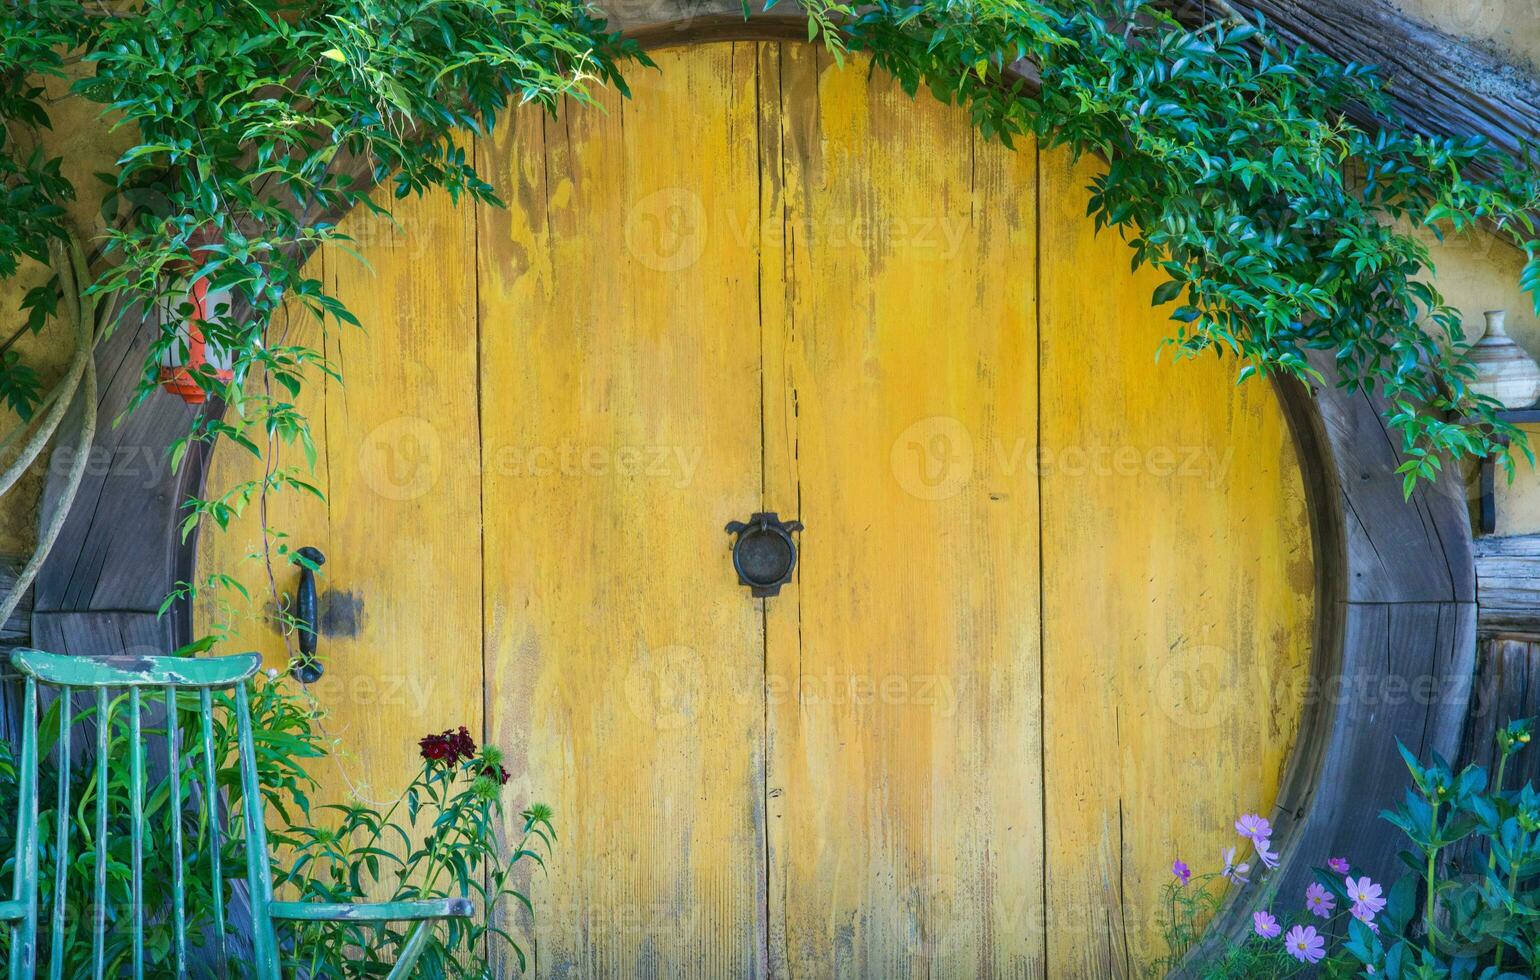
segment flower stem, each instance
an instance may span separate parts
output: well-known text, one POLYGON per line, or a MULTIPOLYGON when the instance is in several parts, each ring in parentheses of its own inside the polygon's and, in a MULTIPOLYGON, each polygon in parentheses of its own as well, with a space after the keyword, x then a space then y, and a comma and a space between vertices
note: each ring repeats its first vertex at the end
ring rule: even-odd
MULTIPOLYGON (((1510 756, 1509 752, 1505 750, 1502 755, 1496 773, 1494 785, 1494 794, 1500 798, 1506 765, 1510 756)), ((1490 849, 1488 861, 1489 870, 1496 870, 1496 851, 1490 849)))
MULTIPOLYGON (((1426 878, 1427 886, 1424 919, 1429 952, 1437 956, 1437 942, 1434 923, 1436 895, 1436 859, 1441 847, 1431 843, 1427 855, 1426 878)), ((1430 840, 1436 840, 1438 833, 1438 813, 1440 804, 1435 800, 1431 805, 1430 832, 1430 840)))

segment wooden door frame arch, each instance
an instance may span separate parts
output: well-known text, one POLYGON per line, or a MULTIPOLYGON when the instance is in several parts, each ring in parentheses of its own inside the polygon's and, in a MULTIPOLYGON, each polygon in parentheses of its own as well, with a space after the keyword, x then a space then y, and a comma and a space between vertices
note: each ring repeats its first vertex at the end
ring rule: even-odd
MULTIPOLYGON (((1382 399, 1334 386, 1337 373, 1329 355, 1311 358, 1329 384, 1313 389, 1288 379, 1273 382, 1294 439, 1306 487, 1316 568, 1316 591, 1312 685, 1274 811, 1275 845, 1283 857, 1281 894, 1298 894, 1327 856, 1344 856, 1378 879, 1395 876, 1395 837, 1376 815, 1399 799, 1407 778, 1393 747, 1397 738, 1421 756, 1434 751, 1453 758, 1464 724, 1475 664, 1476 612, 1471 535, 1466 487, 1453 466, 1407 501, 1402 498, 1398 439, 1385 428, 1382 399)), ((163 652, 191 641, 192 617, 186 602, 159 616, 160 603, 177 582, 193 580, 198 534, 181 539, 182 502, 203 491, 210 448, 197 446, 176 474, 168 466, 169 449, 201 411, 221 412, 219 404, 193 409, 170 397, 155 397, 141 405, 117 426, 99 426, 91 465, 56 545, 37 579, 32 624, 34 645, 64 653, 163 652)), ((743 17, 737 0, 624 0, 610 9, 613 24, 651 48, 729 41, 807 41, 805 20, 779 12, 743 17)), ((114 419, 128 407, 153 330, 145 323, 137 330, 121 329, 95 353, 103 384, 98 411, 114 419)), ((58 498, 64 474, 55 466, 48 476, 42 516, 58 498)), ((1246 907, 1231 908, 1222 926, 1242 923, 1246 907)))

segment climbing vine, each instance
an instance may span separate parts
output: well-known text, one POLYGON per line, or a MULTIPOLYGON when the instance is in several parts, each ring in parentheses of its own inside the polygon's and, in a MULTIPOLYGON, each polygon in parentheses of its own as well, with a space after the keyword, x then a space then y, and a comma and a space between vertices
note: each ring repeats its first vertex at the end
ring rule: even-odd
POLYGON ((1403 437, 1405 491, 1436 477, 1447 459, 1500 453, 1512 475, 1505 438, 1530 453, 1521 433, 1495 418, 1496 402, 1472 392, 1460 316, 1438 292, 1429 247, 1410 230, 1423 226, 1439 237, 1486 228, 1527 253, 1522 283, 1540 311, 1540 242, 1532 218, 1540 204, 1540 173, 1533 159, 1507 159, 1476 137, 1420 135, 1402 130, 1381 78, 1371 65, 1342 64, 1304 47, 1288 47, 1267 31, 1232 15, 1191 27, 1149 0, 990 0, 849 5, 832 0, 805 0, 811 30, 836 52, 865 51, 912 95, 924 86, 943 101, 966 105, 982 134, 1007 142, 1026 136, 1106 160, 1106 172, 1093 181, 1090 212, 1098 227, 1116 228, 1130 244, 1133 266, 1154 265, 1165 277, 1151 301, 1173 304, 1169 348, 1182 358, 1214 351, 1235 355, 1239 379, 1276 373, 1322 382, 1308 352, 1319 350, 1336 362, 1342 384, 1387 395, 1390 425, 1403 437), (1372 130, 1351 121, 1356 106, 1384 122, 1372 130), (1037 85, 1016 69, 1029 64, 1037 85))
MULTIPOLYGON (((187 361, 192 317, 209 348, 229 353, 229 371, 192 366, 183 377, 227 410, 199 415, 171 455, 175 467, 194 444, 222 439, 266 460, 262 476, 187 502, 183 534, 204 522, 223 527, 247 508, 279 492, 320 493, 309 480, 315 454, 308 422, 295 403, 305 381, 337 373, 320 348, 297 342, 286 329, 293 315, 312 315, 327 330, 358 321, 303 264, 310 250, 328 243, 348 247, 337 218, 359 205, 388 218, 392 200, 436 188, 494 206, 501 204, 467 159, 465 134, 489 130, 504 110, 526 103, 554 111, 563 99, 588 100, 591 85, 626 86, 617 66, 627 59, 650 64, 634 43, 611 32, 583 4, 562 0, 151 0, 100 3, 75 0, 9 0, 0 17, 0 279, 14 274, 23 259, 43 263, 58 274, 25 295, 21 323, 0 348, 0 394, 31 429, 38 406, 58 399, 62 386, 46 393, 13 345, 86 295, 114 313, 89 334, 92 346, 115 330, 150 324, 156 330, 132 404, 158 390, 163 360, 187 361), (132 142, 95 189, 110 223, 101 239, 86 244, 67 218, 69 202, 88 192, 62 177, 59 159, 46 154, 51 77, 66 97, 95 104, 114 129, 126 129, 132 142), (79 284, 56 257, 90 250, 92 262, 79 284), (189 283, 201 279, 222 301, 199 310, 188 299, 189 283), (298 447, 309 464, 277 465, 282 445, 298 447)), ((263 555, 270 566, 290 550, 264 519, 263 555)), ((216 575, 213 584, 241 589, 234 576, 216 575)), ((183 582, 166 605, 196 590, 183 582)))
MULTIPOLYGON (((356 319, 302 263, 310 248, 347 242, 334 221, 355 205, 388 215, 391 199, 437 188, 493 206, 500 204, 464 152, 464 134, 486 131, 512 105, 586 99, 591 85, 624 86, 622 64, 650 65, 643 53, 574 0, 128 0, 11 0, 0 17, 0 278, 25 258, 54 265, 75 238, 65 207, 79 193, 45 150, 49 76, 131 134, 132 144, 99 188, 112 224, 93 250, 83 290, 112 315, 84 334, 93 343, 128 321, 158 326, 137 397, 154 392, 163 355, 185 353, 186 281, 201 276, 231 300, 202 312, 201 331, 233 360, 229 375, 194 369, 191 379, 228 410, 200 415, 173 455, 179 462, 191 444, 223 439, 269 461, 261 477, 188 502, 184 533, 205 522, 221 526, 273 492, 317 493, 305 465, 276 465, 280 444, 315 453, 297 397, 306 380, 336 373, 322 352, 290 338, 281 308, 345 329, 356 319)), ((1371 65, 1340 64, 1231 15, 1193 25, 1148 0, 925 0, 913 3, 801 0, 810 34, 839 55, 863 51, 906 88, 966 106, 981 133, 1009 144, 1027 137, 1106 161, 1091 189, 1091 217, 1126 238, 1134 266, 1152 265, 1165 276, 1151 301, 1171 306, 1169 350, 1177 356, 1232 355, 1239 379, 1277 374, 1321 382, 1320 359, 1334 361, 1342 384, 1388 395, 1388 422, 1403 438, 1405 491, 1436 476, 1448 460, 1503 451, 1506 439, 1525 448, 1523 435, 1495 417, 1495 403, 1470 391, 1460 319, 1434 286, 1432 256, 1416 229, 1465 235, 1482 226, 1528 252, 1522 286, 1540 300, 1540 247, 1531 216, 1540 204, 1540 180, 1530 160, 1505 159, 1476 138, 1412 134, 1399 127, 1383 84, 1371 65), (1354 122, 1357 106, 1384 122, 1373 128, 1354 122)), ((51 397, 12 345, 77 303, 74 271, 27 293, 16 332, 0 349, 0 394, 29 427, 51 397)), ((287 554, 280 535, 267 533, 264 552, 287 554)))

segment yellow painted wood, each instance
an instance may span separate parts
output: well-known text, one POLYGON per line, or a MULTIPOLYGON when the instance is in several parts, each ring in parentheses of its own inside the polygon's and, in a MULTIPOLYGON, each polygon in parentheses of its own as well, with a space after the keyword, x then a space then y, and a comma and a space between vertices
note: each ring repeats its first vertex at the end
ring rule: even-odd
POLYGON ((1046 153, 1041 164, 1041 334, 1044 713, 1049 961, 1056 976, 1130 976, 1159 951, 1155 926, 1159 894, 1178 855, 1197 868, 1212 868, 1236 838, 1231 825, 1241 812, 1269 813, 1299 720, 1309 661, 1313 610, 1313 564, 1300 467, 1274 392, 1263 382, 1235 386, 1233 360, 1154 361, 1168 322, 1149 302, 1157 277, 1128 272, 1128 249, 1112 231, 1098 235, 1084 215, 1091 162, 1071 170, 1064 154, 1046 153))
MULTIPOLYGON (((466 724, 478 737, 482 730, 480 519, 481 507, 478 449, 474 212, 436 194, 398 202, 399 229, 359 209, 343 223, 370 265, 331 248, 311 260, 366 328, 332 328, 323 342, 328 355, 345 373, 343 385, 315 375, 302 397, 320 452, 314 482, 328 495, 325 504, 302 492, 286 491, 270 497, 272 526, 286 533, 290 548, 314 544, 328 558, 318 579, 327 629, 319 644, 327 674, 313 689, 342 755, 319 772, 324 800, 356 797, 389 805, 420 763, 416 741, 425 733, 466 724)), ((255 506, 229 531, 205 530, 200 561, 203 570, 234 568, 257 602, 224 649, 259 649, 273 668, 286 665, 283 643, 270 623, 271 600, 263 564, 241 559, 261 546, 255 506)), ((227 447, 216 453, 208 485, 216 488, 259 475, 249 454, 227 447)), ((307 315, 294 315, 288 328, 317 348, 315 323, 307 315)), ((277 566, 278 586, 292 595, 299 579, 297 567, 277 566)), ((298 449, 285 449, 280 464, 305 466, 298 449)))
MULTIPOLYGON (((547 873, 534 876, 536 976, 1130 976, 1159 951, 1153 917, 1173 856, 1212 866, 1238 811, 1268 811, 1297 728, 1310 642, 1313 567, 1299 467, 1274 394, 1261 383, 1235 388, 1231 362, 1155 363, 1166 322, 1115 234, 1096 236, 1084 215, 1089 164, 1071 173, 1061 152, 1009 151, 975 138, 962 111, 907 97, 858 59, 846 72, 802 44, 714 44, 659 52, 660 72, 633 73, 635 100, 512 114, 474 151, 508 210, 406 201, 400 233, 359 214, 347 220, 374 272, 335 252, 314 259, 369 329, 327 339, 347 384, 314 385, 301 399, 315 421, 325 505, 291 494, 275 499, 273 523, 327 553, 327 680, 317 692, 347 753, 325 791, 379 796, 406 778, 419 734, 464 723, 509 752, 509 808, 549 801, 562 837, 547 873), (800 575, 780 596, 761 605, 733 580, 724 523, 763 508, 806 521, 800 575)), ((203 538, 200 571, 230 570, 262 595, 261 566, 236 560, 255 542, 251 519, 203 538)), ((252 463, 226 446, 215 453, 211 487, 251 474, 252 463)), ((250 622, 233 642, 277 657, 282 644, 250 622)))
POLYGON ((480 155, 510 209, 483 212, 481 230, 482 360, 487 699, 493 739, 514 749, 510 802, 544 799, 554 805, 561 841, 545 875, 536 879, 536 957, 538 975, 582 977, 729 977, 764 972, 763 643, 760 611, 735 585, 724 524, 755 511, 760 499, 760 367, 755 243, 734 232, 757 208, 753 44, 660 54, 661 75, 641 75, 634 102, 606 95, 600 107, 570 110, 557 120, 520 112, 480 155))
POLYGON ((767 46, 761 62, 762 129, 771 166, 765 184, 766 509, 799 515, 806 525, 798 584, 767 605, 774 885, 769 909, 785 975, 804 977, 1039 976, 1043 972, 1037 488, 1023 452, 1037 438, 1034 155, 978 140, 960 109, 909 99, 889 77, 839 69, 815 47, 767 46))

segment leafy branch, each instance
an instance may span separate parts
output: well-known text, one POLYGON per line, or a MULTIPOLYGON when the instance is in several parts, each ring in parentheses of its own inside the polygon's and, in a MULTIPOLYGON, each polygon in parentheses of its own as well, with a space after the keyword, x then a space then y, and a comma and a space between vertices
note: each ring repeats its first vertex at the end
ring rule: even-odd
POLYGON ((1527 253, 1521 285, 1540 303, 1540 242, 1531 216, 1540 208, 1540 179, 1532 160, 1508 160, 1478 138, 1424 136, 1401 130, 1382 81, 1371 66, 1338 63, 1305 47, 1294 47, 1233 15, 1193 29, 1148 0, 983 0, 855 5, 829 0, 804 0, 811 28, 837 56, 863 50, 914 95, 923 85, 942 101, 966 106, 981 133, 1007 143, 1026 136, 1106 161, 1106 172, 1093 181, 1090 213, 1098 227, 1114 227, 1129 242, 1134 266, 1152 265, 1165 276, 1151 301, 1174 306, 1168 347, 1178 358, 1225 352, 1239 359, 1238 378, 1278 374, 1321 383, 1308 352, 1323 351, 1336 363, 1343 386, 1384 393, 1390 405, 1388 422, 1402 437, 1404 490, 1437 477, 1446 459, 1501 454, 1512 473, 1506 441, 1530 454, 1522 433, 1496 418, 1497 402, 1473 392, 1460 317, 1431 282, 1435 267, 1426 244, 1405 228, 1426 227, 1439 236, 1485 227, 1527 253), (1350 121, 1348 109, 1363 106, 1387 124, 1373 132, 1350 121), (1034 67, 1035 85, 1016 68, 1034 67))
MULTIPOLYGON (((347 247, 336 220, 359 205, 388 216, 390 203, 370 196, 376 186, 390 187, 397 198, 438 188, 493 205, 500 204, 466 157, 464 133, 489 131, 504 110, 531 102, 554 112, 563 99, 587 100, 590 85, 623 85, 618 63, 646 57, 571 0, 353 0, 316 2, 189 0, 89 4, 74 0, 22 0, 0 11, 0 124, 41 132, 50 125, 40 80, 76 61, 91 71, 69 84, 69 97, 93 103, 136 141, 104 175, 103 211, 120 215, 99 240, 99 258, 84 280, 85 292, 116 312, 101 332, 148 320, 156 330, 132 404, 136 406, 158 389, 162 360, 187 358, 189 322, 231 362, 228 374, 192 366, 189 379, 225 412, 200 414, 171 454, 179 466, 193 443, 222 439, 270 462, 281 447, 298 447, 313 465, 314 445, 296 398, 310 376, 336 374, 319 349, 285 341, 279 310, 319 320, 322 332, 358 321, 303 265, 310 252, 329 244, 347 247), (200 279, 220 302, 200 311, 188 300, 189 285, 200 279)), ((50 264, 50 244, 67 240, 62 207, 77 191, 59 175, 59 160, 0 141, 0 194, 14 206, 0 209, 0 278, 13 273, 23 257, 50 264)), ((206 519, 223 528, 255 500, 263 503, 264 556, 270 563, 287 552, 265 520, 267 494, 290 490, 316 492, 300 468, 267 466, 263 477, 188 503, 184 534, 206 519)), ((0 352, 0 394, 26 419, 43 398, 29 366, 11 350, 0 352)), ((29 294, 25 306, 39 327, 68 294, 56 279, 29 294)))

